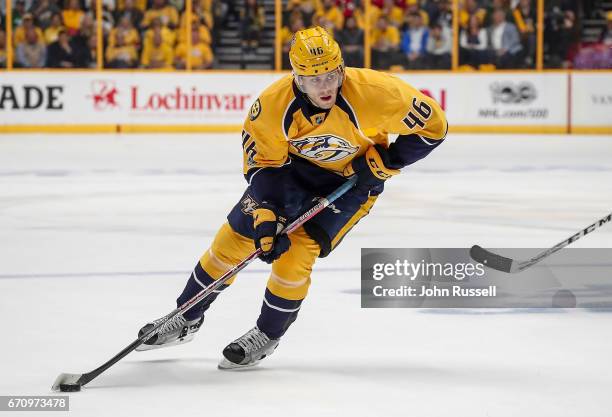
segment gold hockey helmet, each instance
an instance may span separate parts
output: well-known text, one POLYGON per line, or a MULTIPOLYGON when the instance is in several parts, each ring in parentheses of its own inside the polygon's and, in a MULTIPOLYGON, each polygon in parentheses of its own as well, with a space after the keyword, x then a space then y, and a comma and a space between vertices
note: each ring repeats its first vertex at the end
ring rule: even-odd
POLYGON ((343 61, 340 48, 337 42, 331 38, 326 30, 318 26, 296 32, 292 41, 289 57, 293 71, 296 76, 310 76, 319 75, 343 67, 343 61))

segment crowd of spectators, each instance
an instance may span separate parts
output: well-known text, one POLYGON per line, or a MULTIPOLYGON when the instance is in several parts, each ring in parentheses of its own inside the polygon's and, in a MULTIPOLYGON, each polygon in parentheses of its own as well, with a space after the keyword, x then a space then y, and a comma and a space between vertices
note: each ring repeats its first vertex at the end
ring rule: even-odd
MULTIPOLYGON (((371 58, 372 67, 379 69, 450 69, 453 44, 452 17, 452 0, 372 0, 368 21, 370 29, 371 58)), ((536 68, 537 20, 536 0, 459 0, 459 69, 507 69, 536 68)), ((288 0, 283 15, 283 31, 281 37, 284 53, 288 52, 293 34, 302 28, 317 25, 325 27, 341 45, 346 56, 345 60, 348 66, 364 66, 363 40, 366 21, 363 0, 288 0)), ((545 2, 544 29, 545 48, 544 53, 546 67, 571 67, 573 58, 580 44, 580 28, 578 20, 580 2, 565 0, 551 0, 545 2)), ((289 68, 288 58, 284 57, 283 68, 289 68)))
MULTIPOLYGON (((347 66, 363 66, 366 21, 370 29, 371 65, 377 69, 450 69, 453 46, 452 14, 452 0, 371 0, 370 14, 366 16, 363 0, 283 0, 284 4, 281 38, 284 68, 290 68, 287 55, 295 31, 316 25, 326 28, 342 47, 347 66)), ((186 0, 102 0, 102 60, 107 68, 185 68, 190 54, 193 69, 211 68, 213 61, 213 39, 219 36, 219 29, 232 21, 238 22, 242 50, 248 52, 259 47, 265 22, 265 12, 260 0, 192 0, 192 22, 187 22, 186 0), (191 39, 191 51, 187 50, 187 32, 191 39)), ((12 41, 15 67, 35 68, 40 67, 69 68, 96 67, 98 46, 95 16, 95 0, 16 0, 12 12, 13 40, 7 39, 4 5, 0 3, 0 66, 6 66, 6 44, 12 41)), ((537 27, 536 0, 459 0, 458 29, 459 69, 534 68, 536 63, 537 27)), ((546 0, 544 20, 544 63, 546 67, 612 68, 612 13, 599 12, 608 22, 596 44, 581 45, 579 19, 587 4, 568 0, 546 0)))
MULTIPOLYGON (((187 33, 189 29, 191 40, 191 62, 194 69, 207 69, 213 64, 212 38, 211 31, 214 27, 213 8, 214 0, 192 0, 192 21, 188 24, 184 0, 102 0, 102 57, 105 68, 139 68, 156 69, 185 68, 187 61, 187 33)), ((96 68, 98 45, 95 11, 95 0, 17 0, 12 11, 13 44, 14 56, 13 65, 17 68, 96 68)), ((0 9, 0 66, 6 66, 6 32, 5 11, 0 9)))

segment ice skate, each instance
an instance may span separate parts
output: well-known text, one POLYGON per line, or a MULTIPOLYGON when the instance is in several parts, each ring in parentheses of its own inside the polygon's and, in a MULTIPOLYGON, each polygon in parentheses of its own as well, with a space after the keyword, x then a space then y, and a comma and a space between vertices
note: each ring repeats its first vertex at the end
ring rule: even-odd
MULTIPOLYGON (((178 314, 160 327, 157 333, 147 340, 136 349, 138 351, 143 351, 173 346, 186 343, 192 340, 195 334, 200 328, 205 316, 190 321, 186 320, 183 315, 178 314)), ((138 334, 139 337, 159 322, 164 320, 166 316, 147 324, 141 328, 138 334)))
POLYGON ((253 367, 258 364, 261 360, 273 353, 279 343, 279 339, 271 339, 256 326, 245 334, 228 345, 223 351, 224 357, 217 367, 222 370, 235 370, 253 367))

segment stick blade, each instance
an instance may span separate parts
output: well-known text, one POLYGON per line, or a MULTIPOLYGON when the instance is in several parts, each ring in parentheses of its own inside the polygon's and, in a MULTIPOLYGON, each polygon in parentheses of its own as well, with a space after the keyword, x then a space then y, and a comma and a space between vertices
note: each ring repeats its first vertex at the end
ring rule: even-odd
POLYGON ((513 272, 512 267, 513 260, 509 258, 496 254, 485 249, 475 244, 470 250, 470 255, 473 260, 493 269, 504 272, 509 273, 513 272))
POLYGON ((77 374, 61 373, 56 379, 52 386, 53 391, 61 391, 61 385, 72 386, 82 386, 82 383, 80 381, 83 375, 81 374, 77 374))

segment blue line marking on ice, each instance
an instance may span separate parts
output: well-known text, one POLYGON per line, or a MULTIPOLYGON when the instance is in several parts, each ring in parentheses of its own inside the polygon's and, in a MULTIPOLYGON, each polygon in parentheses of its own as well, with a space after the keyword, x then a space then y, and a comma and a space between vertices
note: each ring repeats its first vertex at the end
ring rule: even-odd
MULTIPOLYGON (((133 276, 138 277, 174 275, 187 277, 192 272, 185 270, 176 270, 172 271, 130 271, 99 272, 51 273, 36 273, 14 274, 0 274, 0 279, 19 279, 42 278, 83 278, 106 277, 133 276)), ((361 269, 357 267, 350 268, 344 267, 317 268, 314 272, 339 272, 358 271, 361 269)), ((248 269, 240 272, 241 275, 246 274, 269 273, 270 269, 248 269)))

